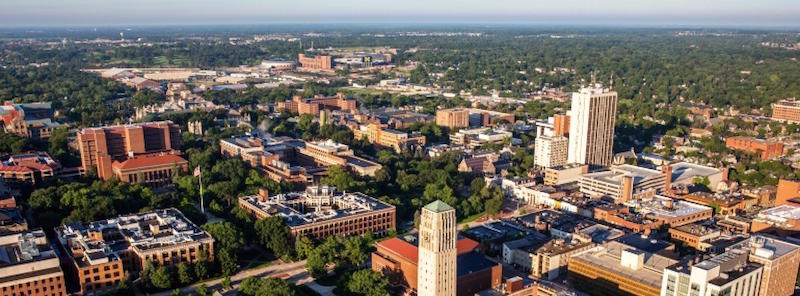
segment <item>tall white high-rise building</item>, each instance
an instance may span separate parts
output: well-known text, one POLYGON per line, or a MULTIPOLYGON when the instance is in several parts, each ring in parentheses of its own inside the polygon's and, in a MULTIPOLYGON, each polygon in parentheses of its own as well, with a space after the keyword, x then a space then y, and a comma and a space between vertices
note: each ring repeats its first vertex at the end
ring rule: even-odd
POLYGON ((536 123, 537 130, 536 134, 534 154, 534 165, 538 168, 548 168, 566 165, 567 161, 568 138, 564 136, 569 126, 569 117, 562 115, 556 115, 555 117, 551 117, 546 121, 536 123))
POLYGON ((455 209, 443 202, 437 200, 423 207, 420 218, 419 237, 417 296, 455 296, 457 275, 456 261, 457 255, 457 226, 455 209))
POLYGON ((594 167, 599 166, 607 167, 611 165, 613 154, 613 143, 615 119, 618 97, 615 91, 596 85, 594 87, 582 88, 579 92, 573 93, 570 114, 568 159, 569 163, 587 164, 594 167))

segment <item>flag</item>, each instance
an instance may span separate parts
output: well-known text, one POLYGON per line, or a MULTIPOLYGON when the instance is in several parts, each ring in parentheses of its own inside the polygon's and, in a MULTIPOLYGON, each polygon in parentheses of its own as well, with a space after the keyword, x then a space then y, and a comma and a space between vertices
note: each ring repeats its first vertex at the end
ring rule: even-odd
POLYGON ((200 176, 201 172, 200 168, 198 165, 194 170, 193 174, 195 177, 200 176))

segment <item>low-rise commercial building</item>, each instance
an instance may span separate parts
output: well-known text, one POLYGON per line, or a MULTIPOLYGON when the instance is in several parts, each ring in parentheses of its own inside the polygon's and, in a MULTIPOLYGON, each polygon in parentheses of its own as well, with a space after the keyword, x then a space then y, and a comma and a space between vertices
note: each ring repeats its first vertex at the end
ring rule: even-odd
POLYGON ((687 245, 698 250, 705 251, 702 243, 711 240, 720 236, 722 232, 719 228, 707 225, 696 223, 692 223, 675 227, 671 227, 668 231, 671 239, 683 242, 687 245))
POLYGON ((512 136, 512 132, 503 129, 485 128, 476 128, 474 129, 462 129, 453 134, 450 135, 451 144, 458 145, 462 145, 467 147, 473 149, 489 144, 502 144, 507 141, 511 142, 512 136))
POLYGON ((588 173, 588 165, 582 164, 568 164, 563 166, 559 166, 549 167, 545 169, 545 173, 544 184, 551 186, 563 185, 571 183, 578 182, 581 176, 588 173))
POLYGON ((667 181, 667 174, 663 172, 631 165, 621 165, 612 167, 610 171, 604 171, 582 175, 579 179, 580 191, 592 197, 611 197, 618 203, 623 203, 629 200, 654 196, 659 191, 665 188, 667 181))
POLYGON ((43 231, 37 230, 28 232, 13 233, 0 236, 0 295, 27 295, 58 296, 67 295, 64 274, 60 266, 57 252, 51 248, 43 231))
POLYGON ((362 235, 368 233, 384 235, 396 229, 396 207, 361 193, 355 192, 337 192, 334 187, 324 186, 308 186, 304 192, 294 192, 275 195, 270 197, 266 190, 261 190, 258 195, 239 197, 239 207, 257 219, 263 219, 270 216, 277 216, 283 218, 288 226, 292 237, 303 236, 316 239, 321 239, 331 236, 341 236, 362 235))
POLYGON ((214 239, 206 232, 184 217, 180 211, 171 208, 86 223, 70 223, 57 228, 56 233, 64 250, 69 269, 80 282, 80 294, 101 294, 113 290, 128 273, 141 271, 148 261, 156 265, 173 267, 182 262, 189 263, 197 263, 201 257, 201 253, 212 261, 214 257, 214 239))
POLYGON ((592 291, 598 295, 604 295, 657 296, 661 295, 662 278, 664 269, 676 263, 676 260, 651 252, 633 247, 616 241, 608 243, 580 252, 570 257, 568 267, 570 282, 585 291, 592 291))
POLYGON ((696 179, 700 179, 701 180, 707 178, 709 181, 709 188, 712 190, 716 190, 718 184, 726 178, 725 174, 722 170, 715 168, 691 163, 685 162, 679 162, 677 163, 670 164, 671 170, 671 184, 676 184, 693 185, 696 179))

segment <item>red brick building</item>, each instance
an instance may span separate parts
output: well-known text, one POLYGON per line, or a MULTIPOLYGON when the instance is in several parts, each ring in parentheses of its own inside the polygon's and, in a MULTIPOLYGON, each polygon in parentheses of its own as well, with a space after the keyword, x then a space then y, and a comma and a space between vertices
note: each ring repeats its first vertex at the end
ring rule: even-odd
MULTIPOLYGON (((387 277, 392 285, 405 288, 407 295, 416 291, 417 285, 418 253, 418 247, 411 243, 398 238, 393 238, 375 244, 376 250, 372 255, 372 269, 387 277)), ((475 295, 475 293, 501 285, 502 265, 486 259, 476 251, 480 243, 467 238, 457 240, 457 295, 462 296, 475 295)))
POLYGON ((81 156, 82 166, 85 171, 96 167, 98 177, 104 180, 116 177, 124 182, 141 183, 147 183, 153 179, 163 180, 165 176, 155 177, 165 171, 166 166, 184 168, 186 161, 179 157, 181 133, 179 126, 169 121, 151 122, 132 125, 123 125, 84 129, 78 133, 78 144, 81 156), (143 182, 139 177, 130 177, 137 174, 156 174, 151 178, 147 177, 148 182, 143 182), (144 157, 155 157, 159 158, 146 158, 147 160, 128 162, 126 161, 144 157), (162 161, 166 162, 159 165, 152 164, 162 161))
POLYGON ((730 149, 739 150, 759 155, 760 159, 771 159, 783 155, 783 151, 784 147, 783 143, 749 137, 730 137, 726 139, 726 147, 730 149))

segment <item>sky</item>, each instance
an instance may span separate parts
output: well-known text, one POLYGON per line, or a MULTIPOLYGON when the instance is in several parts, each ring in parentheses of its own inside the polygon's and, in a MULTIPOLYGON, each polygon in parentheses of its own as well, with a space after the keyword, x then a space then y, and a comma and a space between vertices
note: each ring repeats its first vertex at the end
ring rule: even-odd
POLYGON ((568 25, 596 24, 617 25, 699 26, 765 26, 800 27, 800 0, 548 0, 359 0, 0 0, 0 27, 63 26, 215 24, 325 23, 534 23, 568 25))

